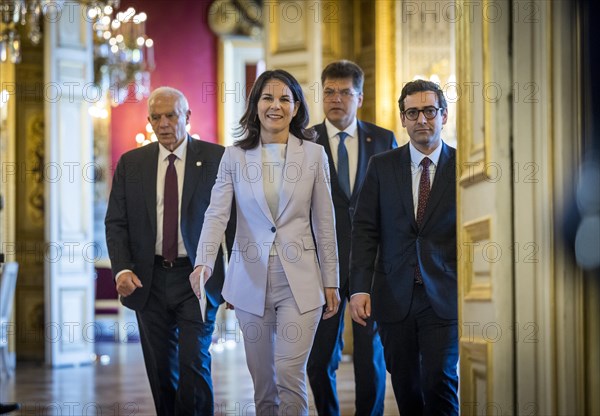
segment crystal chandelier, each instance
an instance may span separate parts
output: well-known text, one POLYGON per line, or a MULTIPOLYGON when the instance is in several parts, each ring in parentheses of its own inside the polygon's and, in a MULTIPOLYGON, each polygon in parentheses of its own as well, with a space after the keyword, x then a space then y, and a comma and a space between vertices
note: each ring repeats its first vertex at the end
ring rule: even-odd
POLYGON ((45 3, 40 0, 31 1, 19 0, 2 0, 0 4, 0 10, 2 22, 6 27, 0 35, 0 62, 4 62, 21 63, 21 42, 20 35, 17 29, 18 24, 23 26, 28 25, 29 29, 28 36, 31 42, 35 45, 39 44, 41 37, 40 21, 45 3))
POLYGON ((96 19, 93 28, 95 35, 94 45, 95 65, 95 76, 96 82, 103 91, 108 91, 112 98, 111 105, 118 105, 131 98, 138 101, 143 98, 148 96, 150 91, 150 72, 155 69, 153 42, 145 33, 145 23, 148 16, 143 12, 138 13, 132 6, 125 11, 117 13, 113 19, 111 10, 103 9, 89 12, 88 17, 96 19))
MULTIPOLYGON (((112 98, 112 105, 119 105, 129 98, 138 100, 148 96, 150 88, 150 73, 155 67, 154 60, 153 41, 145 34, 145 23, 148 17, 144 12, 138 13, 131 7, 124 11, 114 13, 120 4, 120 0, 80 0, 76 2, 70 2, 69 6, 76 5, 88 21, 93 22, 94 43, 95 81, 99 88, 112 98)), ((42 35, 41 23, 44 15, 53 10, 61 10, 65 5, 62 1, 52 0, 0 0, 0 17, 3 24, 0 36, 0 62, 21 63, 21 36, 18 27, 23 25, 32 44, 37 45, 41 41, 42 35)))
MULTIPOLYGON (((50 11, 55 11, 60 12, 64 5, 63 1, 53 0, 0 0, 0 18, 4 28, 0 34, 0 62, 5 62, 9 61, 16 64, 21 62, 21 46, 22 42, 18 27, 21 26, 26 27, 28 38, 33 45, 38 45, 42 37, 41 21, 43 16, 50 11)), ((120 0, 82 0, 78 2, 71 2, 70 6, 79 4, 87 9, 89 15, 90 10, 111 10, 118 7, 120 0)))

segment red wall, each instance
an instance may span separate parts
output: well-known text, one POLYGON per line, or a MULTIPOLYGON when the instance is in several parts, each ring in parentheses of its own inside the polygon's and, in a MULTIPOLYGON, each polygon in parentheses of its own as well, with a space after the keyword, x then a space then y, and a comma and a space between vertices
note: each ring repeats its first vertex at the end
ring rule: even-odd
MULTIPOLYGON (((119 11, 124 11, 129 7, 134 7, 137 13, 144 11, 147 15, 146 30, 148 36, 153 39, 156 68, 151 74, 151 87, 170 86, 179 89, 186 95, 192 112, 191 119, 191 134, 198 133, 204 141, 217 142, 217 97, 215 93, 217 80, 217 37, 210 31, 206 18, 211 0, 122 0, 119 11)), ((112 109, 111 136, 113 166, 115 166, 120 156, 125 152, 136 147, 135 134, 145 131, 147 112, 147 100, 138 101, 128 99, 128 101, 112 109)))

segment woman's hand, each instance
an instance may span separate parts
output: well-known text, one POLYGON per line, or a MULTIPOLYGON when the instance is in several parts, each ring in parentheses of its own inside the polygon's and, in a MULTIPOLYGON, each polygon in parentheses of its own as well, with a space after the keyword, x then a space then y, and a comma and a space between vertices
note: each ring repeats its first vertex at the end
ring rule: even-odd
POLYGON ((197 297, 199 298, 201 297, 200 284, 201 272, 204 268, 204 276, 202 276, 205 284, 213 273, 210 267, 202 265, 199 265, 194 268, 193 272, 189 275, 189 279, 192 289, 197 297))
POLYGON ((326 303, 326 307, 325 311, 323 315, 323 319, 327 319, 333 316, 337 313, 340 301, 340 298, 338 288, 326 287, 325 290, 326 303))

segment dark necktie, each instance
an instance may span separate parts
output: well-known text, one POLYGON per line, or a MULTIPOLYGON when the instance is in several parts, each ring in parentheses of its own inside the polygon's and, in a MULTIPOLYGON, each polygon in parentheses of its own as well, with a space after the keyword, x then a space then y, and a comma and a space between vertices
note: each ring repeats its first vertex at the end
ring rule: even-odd
MULTIPOLYGON (((429 158, 425 157, 421 162, 422 170, 419 185, 418 198, 418 202, 416 220, 419 227, 422 225, 423 220, 430 192, 430 174, 429 167, 432 162, 429 158)), ((423 284, 422 276, 419 263, 417 263, 415 270, 415 282, 418 284, 423 284)))
POLYGON ((349 170, 348 154, 344 141, 347 137, 349 133, 343 132, 338 133, 340 139, 338 147, 338 173, 338 182, 340 187, 349 199, 351 195, 350 189, 349 170))
POLYGON ((163 216, 163 237, 162 254, 165 259, 169 261, 173 261, 177 258, 178 240, 178 191, 177 174, 174 163, 177 156, 171 153, 168 157, 169 164, 166 171, 164 187, 163 216))
POLYGON ((429 168, 431 161, 428 157, 424 157, 420 164, 423 167, 422 171, 419 184, 418 198, 418 202, 416 220, 418 225, 420 226, 423 220, 430 192, 430 172, 429 168))

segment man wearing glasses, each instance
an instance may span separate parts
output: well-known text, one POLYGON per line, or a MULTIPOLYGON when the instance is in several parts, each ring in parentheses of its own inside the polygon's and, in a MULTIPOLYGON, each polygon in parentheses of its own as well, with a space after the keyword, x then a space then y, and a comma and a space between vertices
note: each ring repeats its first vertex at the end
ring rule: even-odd
MULTIPOLYGON (((355 118, 357 110, 362 106, 364 75, 360 67, 351 61, 343 60, 331 63, 322 71, 324 122, 314 127, 318 135, 317 142, 324 146, 329 160, 331 179, 332 197, 335 209, 340 273, 340 305, 337 314, 329 319, 320 321, 309 359, 307 370, 317 409, 319 415, 340 415, 336 387, 336 371, 342 356, 343 342, 344 312, 349 293, 348 275, 349 267, 351 221, 370 156, 397 147, 393 132, 355 118)), ((356 415, 383 415, 386 377, 382 345, 373 320, 368 320, 367 325, 363 326, 353 323, 353 355, 356 389, 356 415)))
POLYGON ((405 85, 401 93, 399 104, 402 124, 407 130, 411 142, 400 148, 371 158, 353 220, 350 280, 350 309, 353 320, 364 326, 374 317, 379 327, 387 368, 390 373, 398 407, 402 415, 458 415, 458 350, 456 244, 455 150, 442 141, 440 135, 448 115, 445 97, 436 83, 417 79, 405 85))

